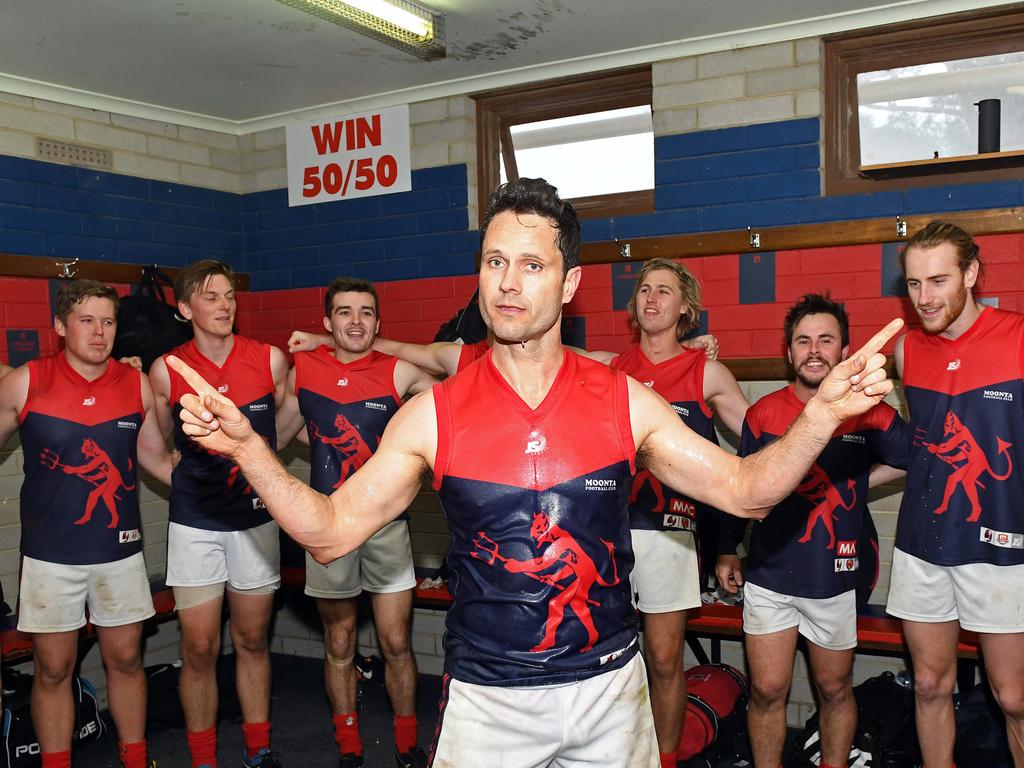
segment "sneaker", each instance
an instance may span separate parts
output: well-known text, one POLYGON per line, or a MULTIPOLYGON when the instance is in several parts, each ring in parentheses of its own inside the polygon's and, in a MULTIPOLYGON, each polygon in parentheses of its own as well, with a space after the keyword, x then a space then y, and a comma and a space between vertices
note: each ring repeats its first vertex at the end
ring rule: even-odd
POLYGON ((363 768, 363 756, 353 753, 345 753, 340 755, 338 763, 338 768, 363 768))
POLYGON ((399 768, 427 768, 427 755, 419 746, 413 746, 408 752, 402 753, 396 753, 396 761, 399 768))
POLYGON ((282 764, 278 756, 267 748, 263 748, 254 757, 248 758, 243 755, 243 768, 282 768, 282 764))

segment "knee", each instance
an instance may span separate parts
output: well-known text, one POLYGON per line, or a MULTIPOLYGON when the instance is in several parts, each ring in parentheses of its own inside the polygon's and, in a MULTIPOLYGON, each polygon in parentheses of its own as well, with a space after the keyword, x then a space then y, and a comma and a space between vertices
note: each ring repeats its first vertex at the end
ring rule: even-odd
POLYGON ((675 649, 655 646, 647 649, 647 663, 650 674, 653 678, 665 679, 674 678, 682 673, 682 657, 681 648, 675 649))
POLYGON ((822 704, 827 705, 833 705, 838 704, 848 699, 853 700, 852 685, 852 678, 848 676, 845 677, 816 681, 815 686, 822 704))
POLYGON ((183 660, 188 667, 211 667, 215 665, 220 649, 219 637, 191 637, 183 638, 182 644, 183 660))
POLYGON ((1024 719, 1024 686, 1018 681, 1000 685, 990 679, 990 682, 994 697, 1007 718, 1020 721, 1024 719))
POLYGON ((139 673, 143 668, 141 654, 137 651, 133 651, 128 653, 119 653, 108 656, 104 659, 108 674, 114 673, 124 675, 131 675, 139 673))
POLYGON ((264 655, 269 652, 268 641, 268 635, 265 628, 258 629, 249 629, 234 631, 232 633, 232 640, 236 654, 255 655, 264 655))
POLYGON ((768 678, 752 681, 751 690, 751 703, 761 709, 766 709, 784 705, 789 691, 790 680, 781 678, 768 678))
POLYGON ((392 665, 405 663, 412 658, 411 640, 401 632, 391 636, 379 636, 381 652, 385 662, 392 665))
POLYGON ((914 685, 915 697, 921 701, 934 701, 942 699, 948 699, 952 697, 955 683, 955 674, 943 674, 937 671, 924 669, 920 670, 914 669, 914 685))
POLYGON ((331 656, 337 659, 352 659, 355 653, 356 645, 355 632, 350 628, 334 625, 324 625, 324 641, 326 652, 331 656))
POLYGON ((37 658, 35 664, 34 680, 35 684, 50 688, 57 688, 69 683, 74 670, 74 659, 67 662, 43 662, 37 658))

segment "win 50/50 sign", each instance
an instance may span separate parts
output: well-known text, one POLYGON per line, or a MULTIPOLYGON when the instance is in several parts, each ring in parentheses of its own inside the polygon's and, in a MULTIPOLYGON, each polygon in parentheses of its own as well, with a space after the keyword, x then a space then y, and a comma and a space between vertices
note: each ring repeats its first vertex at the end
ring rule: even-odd
POLYGON ((400 192, 411 190, 409 113, 407 104, 394 107, 319 121, 309 124, 287 126, 286 145, 289 206, 294 206, 400 192))

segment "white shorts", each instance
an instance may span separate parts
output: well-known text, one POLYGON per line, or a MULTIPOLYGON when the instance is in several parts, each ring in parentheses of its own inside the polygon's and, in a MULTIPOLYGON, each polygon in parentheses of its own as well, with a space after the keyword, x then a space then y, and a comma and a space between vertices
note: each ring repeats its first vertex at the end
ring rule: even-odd
POLYGON ((18 610, 18 630, 30 633, 53 633, 77 630, 86 624, 86 606, 92 624, 102 627, 116 627, 143 621, 155 613, 143 556, 141 552, 122 559, 102 564, 74 565, 55 563, 23 557, 18 610))
POLYGON ((319 564, 307 552, 306 557, 306 578, 305 595, 317 598, 342 599, 354 597, 365 591, 377 593, 393 593, 415 588, 416 582, 407 520, 395 520, 387 525, 356 550, 326 565, 319 564))
POLYGON ((773 633, 796 627, 801 635, 818 646, 828 650, 847 650, 857 647, 857 623, 856 590, 851 590, 830 598, 808 598, 791 596, 775 592, 747 581, 743 589, 743 630, 746 634, 761 635, 773 633))
POLYGON ((958 620, 963 629, 984 633, 1024 633, 1024 565, 999 566, 985 563, 974 563, 955 566, 939 566, 894 549, 886 611, 897 618, 920 622, 934 623, 958 620))
POLYGON ((440 720, 431 757, 432 768, 538 768, 545 767, 658 768, 660 763, 644 666, 639 653, 623 667, 579 682, 548 686, 532 687, 483 686, 446 678, 446 690, 442 692, 440 720))
POLYGON ((694 535, 687 531, 658 531, 633 529, 631 533, 635 562, 630 578, 634 607, 645 613, 664 613, 690 609, 701 605, 698 558, 694 535))
POLYGON ((168 526, 167 586, 202 586, 227 582, 237 590, 249 590, 280 582, 280 559, 279 528, 276 522, 269 522, 255 527, 239 531, 213 531, 172 523, 168 526))

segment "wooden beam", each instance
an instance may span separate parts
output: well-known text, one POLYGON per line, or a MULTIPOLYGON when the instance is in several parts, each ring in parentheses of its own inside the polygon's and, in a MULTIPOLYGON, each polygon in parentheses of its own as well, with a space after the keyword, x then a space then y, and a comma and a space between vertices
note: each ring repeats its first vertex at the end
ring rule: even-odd
POLYGON ((621 240, 586 243, 582 246, 581 263, 588 264, 619 263, 630 261, 644 261, 656 257, 677 258, 869 244, 903 241, 907 238, 897 236, 897 219, 905 221, 910 235, 934 219, 939 218, 959 225, 975 236, 1024 231, 1024 207, 1007 208, 883 218, 778 227, 758 227, 751 221, 751 230, 737 230, 653 237, 625 238, 621 240), (750 241, 752 232, 760 235, 760 247, 752 248, 750 241), (628 243, 631 259, 622 257, 622 249, 628 243))
MULTIPOLYGON (((54 279, 73 277, 80 279, 91 279, 106 283, 136 284, 140 281, 143 265, 114 262, 66 259, 51 257, 31 256, 0 253, 0 276, 54 279)), ((236 285, 239 290, 248 290, 250 285, 250 276, 246 273, 235 273, 236 285)), ((173 280, 180 274, 181 268, 159 268, 173 280)))

